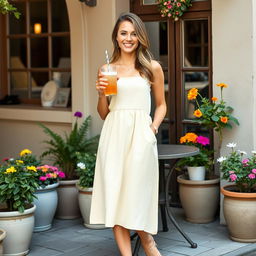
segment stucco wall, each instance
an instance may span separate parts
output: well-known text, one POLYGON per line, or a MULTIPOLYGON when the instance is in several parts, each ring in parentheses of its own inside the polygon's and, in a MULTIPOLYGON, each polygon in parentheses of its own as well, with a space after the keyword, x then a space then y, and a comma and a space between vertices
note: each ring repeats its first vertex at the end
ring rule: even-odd
MULTIPOLYGON (((255 94, 253 87, 252 65, 253 61, 252 18, 252 0, 214 0, 212 3, 212 28, 213 60, 213 84, 222 82, 226 83, 230 86, 224 90, 224 99, 230 106, 234 107, 233 115, 239 119, 240 126, 236 126, 231 130, 225 130, 223 134, 223 141, 220 154, 224 155, 228 153, 228 149, 225 145, 230 142, 236 142, 238 149, 243 150, 249 153, 255 148, 255 141, 253 138, 255 133, 254 126, 253 110, 255 94)), ((220 91, 218 87, 214 87, 214 95, 220 98, 220 91)), ((221 223, 224 223, 221 209, 221 223)), ((222 180, 221 185, 225 184, 222 180)))

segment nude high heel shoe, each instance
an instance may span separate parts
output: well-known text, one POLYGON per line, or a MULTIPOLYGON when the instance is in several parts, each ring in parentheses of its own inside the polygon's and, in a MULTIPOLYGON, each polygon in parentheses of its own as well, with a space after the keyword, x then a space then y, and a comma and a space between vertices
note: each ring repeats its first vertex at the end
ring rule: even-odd
POLYGON ((159 251, 158 252, 157 246, 152 236, 151 239, 151 240, 147 246, 146 245, 142 243, 142 246, 146 254, 146 256, 162 256, 159 251))

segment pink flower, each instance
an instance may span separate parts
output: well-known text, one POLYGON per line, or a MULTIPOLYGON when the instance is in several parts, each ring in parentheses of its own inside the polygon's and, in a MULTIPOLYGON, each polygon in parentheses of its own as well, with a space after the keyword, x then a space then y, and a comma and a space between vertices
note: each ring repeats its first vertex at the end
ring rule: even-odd
POLYGON ((167 5, 167 2, 164 2, 164 5, 167 5))
POLYGON ((45 181, 47 178, 48 177, 42 176, 41 175, 39 179, 42 181, 45 181))
POLYGON ((248 175, 249 179, 255 179, 256 175, 253 173, 251 173, 248 175))
POLYGON ((231 174, 230 177, 230 179, 232 182, 236 180, 237 179, 237 175, 235 174, 231 174))
POLYGON ((198 136, 196 140, 196 142, 200 144, 205 146, 210 144, 210 141, 208 137, 200 136, 198 136))
POLYGON ((255 174, 256 174, 256 169, 252 169, 252 171, 251 172, 255 174))
POLYGON ((59 171, 58 174, 60 178, 65 178, 65 173, 61 171, 59 171))
POLYGON ((168 17, 171 17, 171 13, 170 14, 169 12, 168 17))
POLYGON ((232 171, 229 171, 229 174, 234 174, 236 172, 232 171))
POLYGON ((178 2, 177 5, 177 7, 180 7, 181 5, 182 4, 178 2))
POLYGON ((249 159, 245 159, 243 160, 242 161, 242 162, 244 166, 248 166, 248 164, 247 164, 249 161, 249 159))
POLYGON ((172 5, 168 5, 167 8, 170 9, 172 8, 172 5))
POLYGON ((46 176, 47 178, 51 178, 51 174, 49 173, 47 173, 46 176))
POLYGON ((4 162, 9 160, 9 158, 3 158, 2 161, 4 162))

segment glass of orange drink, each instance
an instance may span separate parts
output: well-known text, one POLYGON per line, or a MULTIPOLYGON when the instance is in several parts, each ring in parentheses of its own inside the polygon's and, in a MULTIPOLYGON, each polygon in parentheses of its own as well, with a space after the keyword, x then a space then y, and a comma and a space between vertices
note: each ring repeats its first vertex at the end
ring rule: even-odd
POLYGON ((105 95, 116 95, 117 93, 117 74, 116 67, 113 65, 106 65, 101 68, 101 72, 106 79, 107 77, 108 83, 108 85, 106 87, 105 92, 104 90, 105 95))

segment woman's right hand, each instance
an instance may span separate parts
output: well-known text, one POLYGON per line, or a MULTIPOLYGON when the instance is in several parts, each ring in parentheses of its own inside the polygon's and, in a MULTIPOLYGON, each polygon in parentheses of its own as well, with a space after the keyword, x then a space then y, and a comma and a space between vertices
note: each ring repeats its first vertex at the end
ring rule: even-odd
POLYGON ((98 75, 98 79, 96 81, 96 90, 98 91, 99 97, 104 97, 105 95, 104 91, 105 91, 107 84, 108 86, 108 82, 107 78, 105 78, 103 74, 99 72, 98 75))

